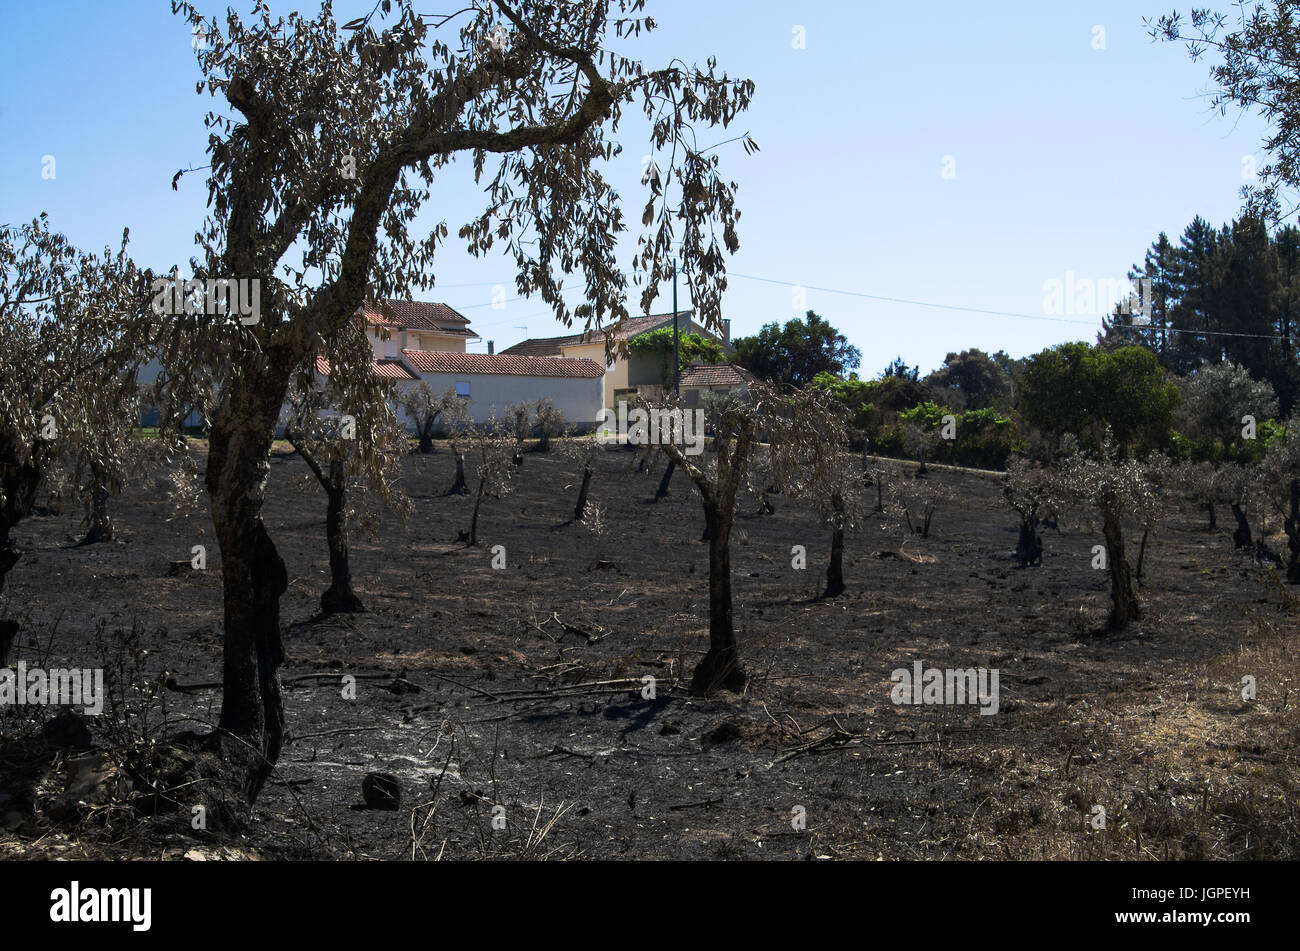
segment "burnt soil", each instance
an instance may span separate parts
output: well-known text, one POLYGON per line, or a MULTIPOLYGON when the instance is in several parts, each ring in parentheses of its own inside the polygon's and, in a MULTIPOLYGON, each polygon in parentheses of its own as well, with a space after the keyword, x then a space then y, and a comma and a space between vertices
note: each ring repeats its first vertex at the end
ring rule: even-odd
MULTIPOLYGON (((613 449, 598 456, 591 500, 602 510, 597 528, 571 522, 579 464, 558 453, 529 453, 508 495, 484 502, 477 548, 456 540, 468 526, 472 498, 442 496, 454 473, 449 451, 404 461, 414 511, 406 523, 387 513, 375 533, 352 533, 353 583, 369 612, 315 619, 327 576, 323 496, 296 455, 277 452, 272 461, 266 522, 290 573, 282 608, 289 740, 270 782, 245 823, 195 832, 188 813, 146 817, 110 808, 83 812, 73 826, 41 814, 14 816, 0 830, 0 855, 308 858, 1297 858, 1297 795, 1295 594, 1249 556, 1233 552, 1229 519, 1212 532, 1188 505, 1162 522, 1147 546, 1142 621, 1120 635, 1098 632, 1109 606, 1106 573, 1090 567, 1100 536, 1084 511, 1064 513, 1060 532, 1045 531, 1042 567, 1015 565, 1016 523, 995 474, 930 468, 959 498, 937 511, 929 538, 907 537, 892 519, 874 518, 847 538, 844 596, 820 600, 830 539, 812 510, 774 495, 771 516, 744 498, 732 534, 736 626, 749 679, 745 693, 691 698, 688 678, 708 643, 708 565, 698 493, 679 471, 666 501, 650 504, 659 473, 633 472, 633 454, 613 449), (1000 712, 983 717, 976 706, 894 705, 890 672, 918 661, 938 668, 993 667, 1000 672, 1000 712), (393 773, 402 788, 397 810, 358 809, 364 774, 393 773), (792 569, 791 546, 807 547, 808 569, 792 569), (1257 698, 1243 701, 1240 679, 1255 676, 1257 698), (504 569, 492 568, 494 545, 504 546, 504 569), (345 675, 355 676, 355 699, 345 698, 345 675)), ((0 612, 23 625, 9 663, 109 668, 120 695, 132 673, 191 689, 162 691, 143 726, 113 711, 88 722, 102 746, 136 728, 146 740, 211 725, 220 714, 221 562, 204 507, 175 512, 154 475, 140 475, 115 502, 118 541, 78 548, 80 510, 30 518, 15 533, 24 556, 9 577, 0 612), (209 549, 207 570, 170 569, 200 543, 209 549)), ((10 739, 49 714, 29 709, 0 720, 10 739)))

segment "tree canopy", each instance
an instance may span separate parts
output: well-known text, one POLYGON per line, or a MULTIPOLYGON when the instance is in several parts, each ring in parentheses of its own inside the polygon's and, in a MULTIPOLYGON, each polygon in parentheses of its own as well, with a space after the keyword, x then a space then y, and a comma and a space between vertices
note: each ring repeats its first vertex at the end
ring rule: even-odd
POLYGON ((764 325, 756 336, 738 338, 732 342, 738 352, 734 361, 761 378, 776 383, 803 387, 811 383, 819 373, 830 373, 840 376, 860 366, 861 352, 827 321, 810 310, 803 319, 792 319, 781 326, 774 322, 764 325))

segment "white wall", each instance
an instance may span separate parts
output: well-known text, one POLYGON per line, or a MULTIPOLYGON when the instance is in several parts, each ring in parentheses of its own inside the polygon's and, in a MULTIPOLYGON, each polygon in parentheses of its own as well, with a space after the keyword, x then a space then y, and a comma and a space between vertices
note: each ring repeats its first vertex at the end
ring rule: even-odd
MULTIPOLYGON (((533 402, 548 397, 571 424, 594 426, 604 405, 603 377, 578 378, 566 377, 518 376, 502 374, 466 374, 422 373, 420 377, 428 383, 437 395, 461 382, 470 384, 469 416, 476 423, 488 421, 494 407, 498 418, 503 418, 507 405, 521 401, 533 402)), ((417 384, 412 381, 397 384, 397 392, 405 392, 406 388, 417 384)), ((405 413, 398 406, 398 420, 406 424, 405 413)))

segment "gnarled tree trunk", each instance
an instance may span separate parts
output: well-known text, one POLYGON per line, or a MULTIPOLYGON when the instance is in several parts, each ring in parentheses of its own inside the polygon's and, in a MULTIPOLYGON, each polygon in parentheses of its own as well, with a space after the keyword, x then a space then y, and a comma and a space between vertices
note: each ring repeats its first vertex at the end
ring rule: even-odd
POLYGON ((827 573, 827 586, 823 596, 829 598, 835 597, 844 592, 846 588, 843 578, 844 525, 845 505, 843 497, 838 493, 832 493, 830 500, 833 516, 831 553, 827 573))
POLYGON ((206 481, 217 541, 221 550, 224 618, 223 699, 218 727, 243 741, 250 756, 243 782, 243 792, 251 802, 256 798, 279 755, 283 740, 285 723, 278 669, 284 659, 279 622, 279 599, 287 587, 287 571, 262 521, 270 446, 287 386, 256 380, 233 389, 228 400, 213 414, 206 481))
POLYGON ((4 499, 0 509, 0 592, 2 592, 8 574, 22 556, 14 545, 11 534, 14 527, 31 513, 34 506, 43 468, 43 453, 38 449, 36 458, 26 462, 17 463, 9 461, 17 457, 16 450, 6 451, 11 448, 0 441, 0 480, 3 480, 4 499))
POLYGON ((481 504, 485 493, 486 479, 480 477, 472 515, 471 526, 468 535, 468 545, 473 546, 477 545, 477 529, 481 504))
POLYGON ((443 495, 465 495, 469 493, 464 470, 464 453, 457 447, 453 443, 453 452, 455 456, 456 468, 456 473, 454 481, 452 485, 443 495))
POLYGON ((88 529, 86 535, 80 544, 85 545, 112 541, 114 537, 114 526, 108 510, 108 502, 110 494, 109 477, 100 465, 92 461, 89 465, 91 478, 90 505, 88 515, 88 529))
POLYGON ((1041 566, 1042 556, 1042 540, 1037 531, 1038 521, 1037 515, 1021 518, 1018 541, 1016 552, 1017 560, 1022 567, 1029 566, 1041 566))
POLYGON ((1233 502, 1230 507, 1237 522, 1237 527, 1233 534, 1235 548, 1240 549, 1253 547, 1253 538, 1247 517, 1237 502, 1233 502))
POLYGON ((1125 556, 1122 524, 1119 517, 1108 510, 1103 510, 1103 528, 1111 587, 1112 610, 1108 620, 1108 628, 1116 632, 1124 630, 1130 622, 1141 617, 1140 606, 1133 587, 1132 572, 1125 556))
POLYGON ((327 511, 326 530, 331 576, 331 585, 322 595, 320 603, 323 614, 342 613, 364 613, 365 607, 351 586, 350 560, 346 532, 346 474, 344 460, 333 459, 330 464, 330 476, 323 484, 327 494, 327 511))
POLYGON ((654 500, 656 503, 669 495, 669 486, 676 466, 675 461, 670 459, 666 467, 663 475, 654 496, 654 500))
POLYGON ((593 474, 593 468, 590 460, 584 462, 583 477, 578 498, 574 512, 574 517, 575 521, 580 521, 585 517, 589 489, 593 474))
POLYGON ((434 450, 433 440, 432 436, 435 423, 435 419, 426 419, 420 423, 418 427, 419 441, 418 450, 420 454, 432 454, 434 450))
POLYGON ((709 541, 710 646, 704 658, 696 668, 692 677, 691 692, 698 695, 708 694, 720 688, 737 691, 743 688, 745 681, 733 625, 729 537, 732 513, 708 498, 703 502, 709 541))

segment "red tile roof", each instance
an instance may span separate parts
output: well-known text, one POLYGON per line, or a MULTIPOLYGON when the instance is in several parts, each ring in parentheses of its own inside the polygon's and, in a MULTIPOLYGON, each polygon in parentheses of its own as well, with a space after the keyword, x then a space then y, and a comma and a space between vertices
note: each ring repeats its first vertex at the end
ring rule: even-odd
POLYGON ((709 365, 705 364, 695 364, 681 369, 680 386, 744 386, 756 382, 756 377, 749 371, 742 367, 732 364, 709 365))
MULTIPOLYGON (((411 380, 416 379, 400 362, 395 360, 386 359, 374 361, 373 370, 377 376, 389 379, 402 380, 411 380)), ((316 370, 319 375, 328 376, 330 372, 330 365, 327 358, 317 356, 316 361, 316 370)))
POLYGON ((469 327, 469 320, 443 303, 386 299, 363 305, 362 312, 371 325, 399 329, 412 330, 468 337, 477 337, 469 327))
POLYGON ((493 355, 413 350, 405 349, 401 352, 411 365, 423 373, 503 374, 507 375, 588 378, 601 377, 606 369, 595 361, 579 358, 523 356, 516 354, 503 354, 493 355))

